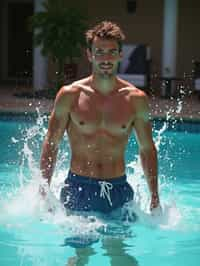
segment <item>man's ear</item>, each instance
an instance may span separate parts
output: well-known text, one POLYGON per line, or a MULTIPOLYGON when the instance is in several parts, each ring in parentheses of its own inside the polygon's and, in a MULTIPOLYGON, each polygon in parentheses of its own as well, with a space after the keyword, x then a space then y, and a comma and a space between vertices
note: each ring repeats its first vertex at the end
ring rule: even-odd
POLYGON ((88 47, 86 51, 87 53, 87 57, 90 63, 91 61, 92 63, 92 54, 90 49, 88 47))

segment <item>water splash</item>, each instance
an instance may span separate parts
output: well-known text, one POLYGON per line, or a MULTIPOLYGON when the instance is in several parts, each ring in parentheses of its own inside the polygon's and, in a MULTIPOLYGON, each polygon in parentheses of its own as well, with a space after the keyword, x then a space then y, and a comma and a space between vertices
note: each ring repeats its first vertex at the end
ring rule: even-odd
MULTIPOLYGON (((141 223, 145 224, 145 226, 151 226, 158 227, 161 229, 168 229, 173 230, 177 229, 182 219, 182 215, 179 209, 176 204, 174 185, 175 177, 166 176, 167 174, 163 175, 160 174, 158 178, 160 182, 159 187, 160 189, 161 209, 157 209, 152 212, 149 211, 150 201, 150 197, 148 189, 147 182, 144 177, 139 156, 136 156, 135 160, 128 164, 127 166, 130 171, 128 174, 128 180, 135 192, 135 200, 130 207, 130 211, 134 211, 139 218, 141 223), (167 192, 170 195, 166 198, 162 195, 166 195, 167 192)), ((164 121, 162 126, 159 130, 154 130, 155 135, 154 140, 158 155, 162 144, 166 142, 166 137, 164 133, 168 130, 169 123, 173 123, 174 127, 178 120, 171 120, 172 116, 172 108, 166 113, 166 121, 164 121)), ((164 158, 158 158, 161 160, 163 159, 168 162, 171 169, 174 167, 174 161, 173 163, 165 152, 164 158)), ((170 145, 173 145, 170 140, 168 140, 170 145)), ((179 102, 180 106, 182 106, 182 102, 179 102)))
MULTIPOLYGON (((14 189, 10 187, 5 199, 0 201, 1 214, 0 219, 0 223, 20 239, 24 238, 33 244, 35 242, 38 246, 40 241, 38 238, 34 241, 34 229, 37 224, 37 231, 42 230, 44 224, 52 231, 52 225, 54 228, 54 232, 51 241, 60 245, 64 244, 64 236, 68 238, 73 238, 78 236, 80 240, 88 238, 89 235, 93 239, 99 239, 99 234, 98 229, 104 227, 103 221, 99 218, 92 217, 92 213, 88 216, 72 215, 66 212, 59 200, 59 196, 61 187, 68 171, 69 159, 69 153, 65 151, 68 150, 65 143, 62 145, 61 150, 58 156, 57 166, 50 189, 45 181, 42 177, 39 167, 39 160, 41 145, 47 130, 46 128, 47 118, 46 116, 41 116, 38 109, 38 117, 35 124, 31 126, 28 126, 23 130, 21 138, 11 137, 11 141, 13 145, 23 144, 20 153, 20 161, 21 161, 18 178, 19 180, 19 186, 15 185, 14 189), (41 186, 45 189, 47 195, 45 199, 40 195, 39 190, 41 186), (62 239, 57 237, 62 234, 62 239)), ((45 245, 50 245, 46 241, 45 245)), ((44 242, 44 238, 40 240, 44 242)))
MULTIPOLYGON (((25 128, 22 139, 11 138, 13 145, 17 145, 19 142, 24 144, 21 151, 21 163, 19 176, 20 186, 13 189, 8 198, 4 203, 1 202, 2 208, 4 215, 4 224, 12 224, 10 222, 14 216, 12 227, 18 218, 23 217, 35 218, 39 223, 44 222, 57 225, 57 229, 64 228, 68 235, 93 234, 98 235, 99 229, 107 228, 108 223, 99 217, 95 218, 82 217, 78 215, 67 215, 59 201, 59 194, 69 166, 69 148, 66 153, 66 146, 61 147, 61 151, 58 156, 57 167, 52 180, 51 191, 46 185, 47 198, 44 202, 38 192, 41 185, 45 187, 45 183, 41 175, 39 168, 39 156, 42 142, 47 131, 46 126, 48 117, 40 115, 39 109, 37 110, 38 116, 35 125, 25 128), (48 212, 50 208, 53 212, 48 212)), ((135 192, 135 201, 130 204, 129 208, 130 214, 134 212, 138 215, 142 223, 166 228, 171 228, 177 225, 180 217, 175 204, 165 204, 163 201, 163 211, 161 215, 155 213, 153 217, 149 212, 149 195, 146 181, 143 176, 139 156, 126 167, 134 172, 134 176, 130 172, 128 179, 135 192), (177 219, 170 219, 176 215, 177 219)), ((167 122, 165 122, 160 130, 156 131, 155 141, 157 149, 159 150, 164 133, 167 128, 167 122)), ((161 184, 161 189, 164 190, 167 186, 161 184)), ((171 117, 168 114, 168 119, 171 117)))

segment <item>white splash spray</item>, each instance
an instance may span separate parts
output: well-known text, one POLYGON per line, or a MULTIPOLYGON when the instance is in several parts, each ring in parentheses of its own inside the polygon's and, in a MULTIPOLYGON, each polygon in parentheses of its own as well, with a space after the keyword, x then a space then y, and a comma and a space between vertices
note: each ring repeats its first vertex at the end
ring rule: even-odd
MULTIPOLYGON (((10 193, 9 200, 3 206, 4 217, 8 217, 7 221, 13 219, 10 217, 21 217, 28 216, 36 219, 53 223, 65 228, 71 233, 91 233, 103 226, 106 226, 103 220, 96 218, 89 222, 88 218, 81 218, 78 216, 66 215, 59 201, 59 194, 68 169, 66 169, 69 165, 69 154, 61 151, 58 157, 57 167, 52 180, 51 190, 46 186, 46 189, 48 196, 45 202, 38 193, 40 185, 45 186, 46 184, 42 178, 39 168, 39 157, 42 141, 46 133, 46 128, 47 116, 41 116, 38 109, 38 117, 34 125, 25 129, 23 139, 12 138, 11 140, 15 145, 19 142, 23 142, 23 147, 21 153, 21 163, 19 177, 20 183, 20 187, 13 190, 13 193, 10 193), (52 213, 49 213, 48 209, 52 209, 52 213)), ((177 207, 163 204, 163 211, 162 216, 155 214, 153 217, 149 212, 149 195, 145 178, 143 176, 139 157, 137 157, 135 161, 131 162, 127 167, 133 170, 134 174, 130 174, 128 179, 135 192, 135 201, 130 207, 140 218, 142 222, 152 225, 153 224, 162 227, 174 227, 174 220, 170 219, 172 211, 174 213, 177 207)), ((157 135, 155 139, 156 146, 158 150, 161 142, 163 134, 167 128, 167 123, 164 123, 161 129, 157 131, 157 135)))

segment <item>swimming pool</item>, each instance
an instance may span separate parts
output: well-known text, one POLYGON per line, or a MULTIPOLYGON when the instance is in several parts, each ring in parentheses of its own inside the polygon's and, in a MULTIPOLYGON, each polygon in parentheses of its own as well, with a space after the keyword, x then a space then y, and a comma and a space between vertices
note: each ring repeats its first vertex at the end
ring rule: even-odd
POLYGON ((55 213, 51 214, 46 211, 47 207, 40 201, 37 192, 40 173, 38 169, 40 148, 46 129, 46 119, 40 117, 36 120, 26 119, 22 117, 5 116, 0 118, 0 148, 1 152, 0 173, 0 266, 16 266, 90 265, 119 266, 123 265, 156 266, 198 266, 200 257, 200 171, 199 160, 200 148, 199 125, 195 124, 195 131, 193 124, 181 124, 182 126, 172 123, 168 124, 170 130, 166 130, 168 125, 162 121, 155 123, 154 138, 159 150, 159 170, 161 202, 163 207, 163 215, 153 217, 147 212, 148 198, 146 183, 141 174, 141 170, 137 161, 137 147, 133 137, 129 142, 126 157, 129 180, 137 191, 134 205, 140 218, 138 222, 132 224, 127 221, 123 223, 118 221, 106 221, 98 217, 65 216, 56 199, 69 166, 70 152, 66 137, 61 146, 52 186, 52 197, 55 204, 55 213), (76 249, 65 244, 65 237, 73 235, 92 238, 94 244, 85 248, 76 249), (76 265, 75 260, 78 254, 79 258, 76 265))

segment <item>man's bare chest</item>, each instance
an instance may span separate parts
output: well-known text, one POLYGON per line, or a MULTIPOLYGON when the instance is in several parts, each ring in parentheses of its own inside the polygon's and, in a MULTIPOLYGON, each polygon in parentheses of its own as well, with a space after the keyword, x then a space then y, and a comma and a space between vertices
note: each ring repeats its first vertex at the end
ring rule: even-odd
POLYGON ((71 116, 73 121, 79 126, 84 126, 89 128, 102 129, 122 130, 126 131, 130 125, 132 121, 134 116, 134 112, 128 97, 113 96, 103 97, 96 97, 84 95, 80 95, 80 96, 75 103, 71 111, 71 116))

